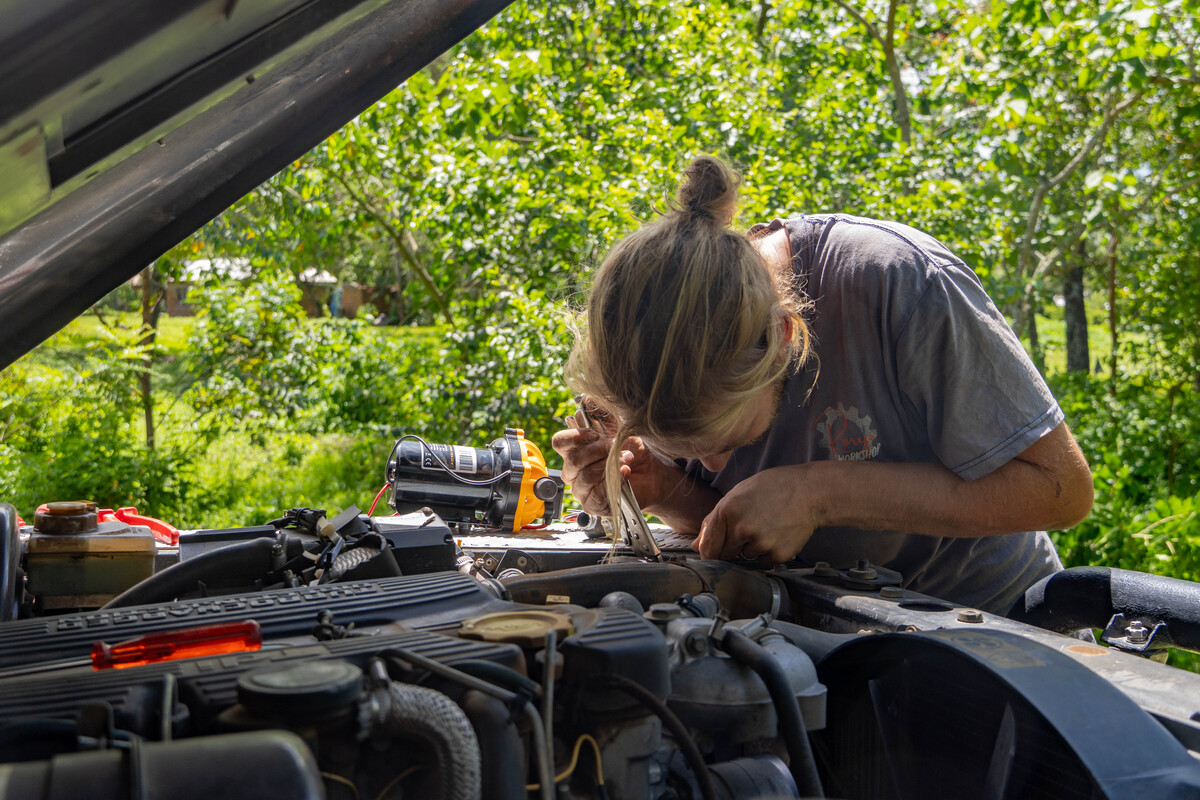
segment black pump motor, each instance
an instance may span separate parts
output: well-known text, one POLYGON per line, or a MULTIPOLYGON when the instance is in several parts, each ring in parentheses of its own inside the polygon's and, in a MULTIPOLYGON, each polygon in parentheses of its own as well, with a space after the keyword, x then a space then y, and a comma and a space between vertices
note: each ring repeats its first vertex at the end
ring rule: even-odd
POLYGON ((390 504, 398 512, 407 512, 429 507, 449 523, 484 526, 514 532, 541 519, 547 524, 562 515, 563 483, 558 470, 549 470, 540 449, 526 439, 521 429, 510 428, 487 448, 428 443, 414 435, 401 436, 394 446, 387 465, 386 478, 392 489, 390 504))

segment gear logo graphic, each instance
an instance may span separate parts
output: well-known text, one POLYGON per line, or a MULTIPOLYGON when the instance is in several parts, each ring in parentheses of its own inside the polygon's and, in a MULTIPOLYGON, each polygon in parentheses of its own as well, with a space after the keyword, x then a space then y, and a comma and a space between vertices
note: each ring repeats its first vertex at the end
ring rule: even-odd
POLYGON ((816 425, 820 446, 826 449, 830 459, 840 461, 864 461, 874 459, 881 449, 877 431, 870 416, 859 412, 855 405, 848 408, 839 403, 827 408, 816 425))

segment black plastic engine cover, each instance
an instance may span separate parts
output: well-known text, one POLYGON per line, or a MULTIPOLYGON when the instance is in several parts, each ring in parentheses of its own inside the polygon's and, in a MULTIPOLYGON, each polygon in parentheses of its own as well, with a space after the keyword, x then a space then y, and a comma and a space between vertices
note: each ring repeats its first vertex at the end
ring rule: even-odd
POLYGON ((358 628, 402 621, 406 627, 422 629, 456 627, 460 619, 490 610, 498 604, 510 607, 488 594, 476 580, 457 572, 443 573, 261 592, 253 594, 224 596, 19 621, 0 626, 0 667, 88 657, 95 641, 119 642, 148 633, 222 622, 254 619, 261 625, 265 639, 309 633, 316 624, 319 611, 331 610, 338 625, 356 624, 358 628))
POLYGON ((564 660, 564 673, 571 681, 585 683, 590 673, 616 673, 633 679, 658 696, 665 697, 670 694, 670 677, 666 641, 657 626, 638 614, 619 608, 599 608, 585 612, 573 614, 577 632, 562 642, 560 652, 564 660))
POLYGON ((526 668, 523 652, 514 645, 472 641, 424 631, 353 637, 329 642, 311 641, 252 652, 160 663, 132 668, 97 671, 84 667, 0 679, 0 719, 10 722, 28 719, 72 719, 85 702, 105 701, 114 709, 117 728, 157 737, 165 680, 172 675, 178 685, 178 700, 188 708, 192 732, 205 732, 220 712, 238 702, 237 680, 245 674, 313 660, 340 659, 363 667, 371 656, 389 648, 406 649, 450 665, 467 660, 490 660, 524 673, 526 668))

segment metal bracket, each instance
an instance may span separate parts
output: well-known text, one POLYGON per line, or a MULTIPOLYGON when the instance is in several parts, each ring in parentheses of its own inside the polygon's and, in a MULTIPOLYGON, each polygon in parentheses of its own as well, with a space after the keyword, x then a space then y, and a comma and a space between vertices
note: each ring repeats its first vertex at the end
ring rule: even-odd
POLYGON ((1165 623, 1154 621, 1146 622, 1140 619, 1128 620, 1122 612, 1112 616, 1100 639, 1114 649, 1143 656, 1159 662, 1165 662, 1168 654, 1169 638, 1165 623))

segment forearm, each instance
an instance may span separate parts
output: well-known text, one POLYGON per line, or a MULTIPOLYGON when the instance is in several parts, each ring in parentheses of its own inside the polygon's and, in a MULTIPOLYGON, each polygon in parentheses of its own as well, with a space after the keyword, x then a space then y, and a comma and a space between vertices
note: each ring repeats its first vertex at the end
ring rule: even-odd
MULTIPOLYGON (((840 526, 872 530, 894 530, 946 537, 975 537, 1068 527, 1079 521, 1091 505, 1091 486, 1063 486, 1063 479, 1034 464, 1016 458, 988 475, 969 483, 941 465, 845 462, 821 462, 788 469, 807 470, 796 478, 810 496, 819 527, 840 526)), ((1083 476, 1074 476, 1070 479, 1078 484, 1083 476)))
POLYGON ((712 511, 721 496, 712 488, 697 482, 679 469, 672 474, 666 475, 660 483, 656 499, 650 506, 644 506, 643 510, 657 517, 678 533, 693 534, 699 531, 703 520, 712 511))

